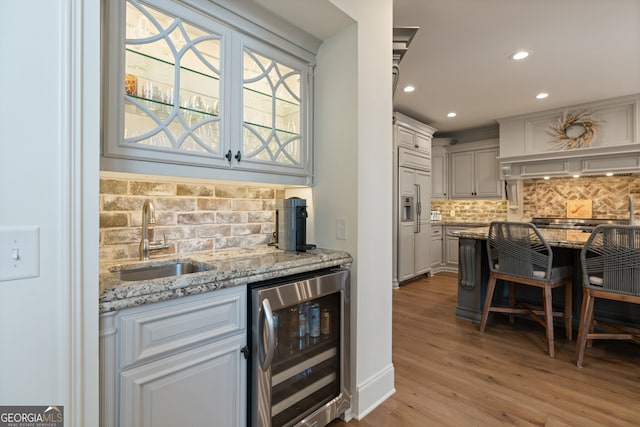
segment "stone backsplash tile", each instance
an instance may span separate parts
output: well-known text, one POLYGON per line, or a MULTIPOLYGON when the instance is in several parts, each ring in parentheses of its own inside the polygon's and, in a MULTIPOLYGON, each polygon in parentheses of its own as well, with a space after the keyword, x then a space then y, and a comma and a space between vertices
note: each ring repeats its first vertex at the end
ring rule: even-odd
MULTIPOLYGON (((567 216, 566 204, 568 200, 583 199, 592 200, 592 217, 600 219, 629 219, 629 196, 633 196, 637 199, 640 195, 640 174, 630 174, 609 177, 601 176, 574 178, 555 178, 547 180, 533 179, 523 181, 523 217, 527 218, 540 217, 559 217, 563 218, 567 216)), ((640 217, 636 208, 636 220, 640 217)))
POLYGON ((435 210, 440 211, 443 221, 478 222, 484 222, 488 223, 494 220, 507 220, 507 200, 471 200, 432 200, 431 206, 431 210, 435 210))
POLYGON ((214 191, 213 186, 207 185, 198 185, 182 184, 178 184, 176 188, 176 195, 181 196, 192 196, 211 197, 214 195, 214 191))
POLYGON ((166 240, 169 249, 154 252, 153 255, 185 253, 264 245, 272 242, 275 228, 275 207, 277 198, 285 198, 284 189, 266 186, 201 184, 197 183, 157 181, 126 177, 124 178, 101 178, 100 183, 100 259, 105 262, 129 260, 138 258, 139 244, 141 238, 142 206, 147 199, 154 203, 156 224, 149 226, 149 239, 162 242, 166 240))

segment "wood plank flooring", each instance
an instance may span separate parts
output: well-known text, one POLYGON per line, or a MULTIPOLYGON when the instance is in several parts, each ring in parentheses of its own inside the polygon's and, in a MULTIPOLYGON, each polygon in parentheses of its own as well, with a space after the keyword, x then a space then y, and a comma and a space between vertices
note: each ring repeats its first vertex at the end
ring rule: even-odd
POLYGON ((455 318, 457 295, 457 275, 442 273, 432 277, 426 277, 402 286, 393 292, 393 357, 396 393, 362 420, 349 422, 333 421, 331 427, 346 426, 490 426, 505 425, 528 426, 640 426, 640 345, 629 342, 599 341, 585 351, 584 368, 576 368, 574 361, 575 342, 566 342, 562 328, 556 327, 556 358, 548 358, 544 329, 532 321, 517 318, 514 326, 508 325, 507 316, 497 315, 488 323, 486 334, 480 334, 478 324, 455 318))

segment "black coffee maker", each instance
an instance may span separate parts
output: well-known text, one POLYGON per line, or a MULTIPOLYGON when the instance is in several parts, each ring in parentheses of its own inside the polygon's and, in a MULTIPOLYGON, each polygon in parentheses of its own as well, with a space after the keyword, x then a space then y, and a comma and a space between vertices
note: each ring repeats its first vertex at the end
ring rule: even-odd
POLYGON ((278 199, 276 202, 276 246, 280 249, 287 251, 292 251, 303 252, 316 246, 306 244, 306 221, 308 216, 307 211, 306 200, 296 197, 292 197, 287 199, 278 199))

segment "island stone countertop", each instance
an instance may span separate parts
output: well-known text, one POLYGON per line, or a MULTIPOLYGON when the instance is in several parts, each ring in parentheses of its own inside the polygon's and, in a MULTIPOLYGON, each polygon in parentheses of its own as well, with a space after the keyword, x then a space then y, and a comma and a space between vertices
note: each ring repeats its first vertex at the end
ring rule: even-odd
MULTIPOLYGON (((589 237, 591 233, 578 230, 550 229, 539 229, 540 232, 549 245, 553 247, 561 247, 573 249, 582 249, 582 248, 589 237)), ((451 233, 454 236, 473 239, 483 240, 487 240, 489 226, 455 231, 451 233)))
POLYGON ((99 313, 103 313, 170 299, 263 281, 326 268, 345 265, 349 267, 353 259, 347 252, 322 249, 316 249, 305 252, 289 252, 270 247, 256 247, 215 253, 202 252, 153 258, 148 261, 137 261, 117 262, 101 264, 100 275, 99 313), (191 262, 204 271, 176 276, 134 281, 124 281, 119 278, 119 271, 124 270, 145 267, 161 266, 170 262, 191 262))
POLYGON ((448 219, 450 220, 445 220, 433 221, 430 223, 434 226, 439 226, 472 227, 482 227, 490 225, 488 222, 478 221, 468 221, 456 220, 448 219))

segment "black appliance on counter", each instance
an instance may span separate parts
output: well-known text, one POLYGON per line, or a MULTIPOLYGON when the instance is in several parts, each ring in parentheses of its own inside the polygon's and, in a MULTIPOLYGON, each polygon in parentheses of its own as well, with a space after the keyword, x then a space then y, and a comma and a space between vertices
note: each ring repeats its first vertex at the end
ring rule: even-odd
POLYGON ((249 425, 253 427, 290 426, 298 425, 322 427, 341 415, 350 407, 351 399, 349 378, 350 306, 350 273, 347 269, 331 268, 275 280, 249 285, 248 312, 249 338, 248 415, 249 425))
POLYGON ((314 249, 316 245, 308 245, 306 241, 306 222, 308 215, 307 211, 306 200, 296 197, 292 197, 287 199, 278 199, 276 202, 276 244, 277 248, 287 251, 292 251, 303 252, 309 249, 314 249))

